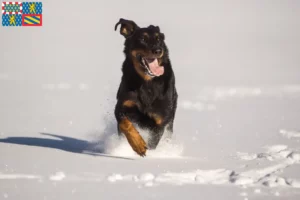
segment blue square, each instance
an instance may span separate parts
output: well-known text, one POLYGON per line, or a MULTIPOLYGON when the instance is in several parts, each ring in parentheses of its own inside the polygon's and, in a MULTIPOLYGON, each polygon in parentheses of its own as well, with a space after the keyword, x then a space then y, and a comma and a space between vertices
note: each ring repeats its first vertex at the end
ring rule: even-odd
POLYGON ((18 15, 2 15, 2 26, 22 26, 22 15, 16 14, 18 15))
POLYGON ((23 14, 42 14, 42 2, 23 2, 22 4, 23 10, 23 14))

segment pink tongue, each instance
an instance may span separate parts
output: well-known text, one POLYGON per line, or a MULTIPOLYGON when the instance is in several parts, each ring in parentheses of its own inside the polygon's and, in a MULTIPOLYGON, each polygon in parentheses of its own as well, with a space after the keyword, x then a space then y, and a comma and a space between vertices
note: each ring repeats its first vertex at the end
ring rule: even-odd
POLYGON ((164 72, 164 68, 163 66, 159 66, 158 61, 156 58, 153 62, 148 64, 149 66, 150 71, 156 76, 159 76, 163 74, 164 72))

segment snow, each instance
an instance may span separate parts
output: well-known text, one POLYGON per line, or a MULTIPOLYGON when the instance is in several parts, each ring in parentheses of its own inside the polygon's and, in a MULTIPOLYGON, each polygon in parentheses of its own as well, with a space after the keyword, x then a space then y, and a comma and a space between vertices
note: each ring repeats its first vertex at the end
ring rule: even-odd
MULTIPOLYGON (((140 181, 146 182, 154 180, 155 183, 173 184, 177 185, 188 184, 231 184, 247 186, 247 187, 260 186, 262 185, 270 187, 284 186, 297 187, 297 184, 289 184, 286 179, 275 174, 279 171, 281 171, 290 166, 295 164, 299 164, 300 158, 298 153, 291 152, 287 155, 283 156, 274 157, 281 161, 280 163, 271 165, 267 167, 257 168, 240 172, 232 170, 224 169, 202 170, 198 170, 190 172, 171 172, 158 174, 155 178, 153 174, 143 174, 139 176, 143 177, 147 176, 152 178, 143 178, 137 179, 140 181)), ((271 147, 270 148, 270 152, 280 154, 286 147, 283 145, 276 145, 271 147)), ((125 180, 130 181, 135 180, 131 178, 127 179, 122 179, 123 175, 118 174, 118 176, 109 177, 109 180, 113 179, 115 181, 121 181, 125 180)), ((130 177, 133 175, 125 175, 125 177, 130 177)))
POLYGON ((1 174, 0 172, 0 179, 8 180, 9 179, 38 179, 39 177, 34 175, 18 174, 1 174))
POLYGON ((280 132, 283 136, 289 138, 287 139, 296 138, 300 137, 300 132, 296 131, 290 131, 282 129, 281 131, 280 129, 280 132))
POLYGON ((62 180, 67 176, 63 173, 65 172, 58 172, 55 174, 50 176, 49 179, 53 181, 60 181, 62 180))
MULTIPOLYGON (((300 131, 299 127, 300 109, 300 42, 299 15, 300 3, 293 1, 264 2, 256 0, 251 2, 237 1, 232 3, 217 1, 184 1, 164 2, 156 0, 150 1, 156 11, 149 15, 145 13, 149 8, 149 3, 141 0, 130 3, 126 1, 92 2, 93 7, 76 1, 68 2, 55 0, 44 3, 45 13, 43 27, 20 29, 0 27, 0 37, 5 38, 0 44, 0 199, 75 199, 199 199, 224 200, 281 199, 298 200, 300 196, 300 131), (175 74, 179 97, 172 141, 164 139, 155 150, 148 151, 143 159, 134 153, 125 139, 118 139, 113 111, 116 101, 115 97, 121 76, 121 64, 124 58, 123 51, 124 38, 112 29, 120 17, 134 20, 141 26, 152 24, 158 25, 165 34, 175 74), (90 9, 82 9, 83 4, 90 9)), ((143 137, 147 138, 147 131, 139 129, 143 137)))

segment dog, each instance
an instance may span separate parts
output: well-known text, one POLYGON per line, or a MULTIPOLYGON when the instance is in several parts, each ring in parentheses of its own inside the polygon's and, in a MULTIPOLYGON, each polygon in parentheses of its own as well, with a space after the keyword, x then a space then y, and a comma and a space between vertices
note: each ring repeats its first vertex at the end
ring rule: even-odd
POLYGON ((114 112, 118 127, 118 132, 119 136, 126 136, 128 142, 134 151, 142 157, 146 156, 147 149, 155 149, 159 143, 166 129, 169 133, 169 139, 172 135, 173 131, 173 126, 177 105, 178 94, 175 85, 175 76, 171 64, 168 49, 165 42, 165 35, 160 30, 159 26, 150 25, 141 29, 134 21, 121 18, 115 25, 115 32, 120 24, 120 34, 125 37, 124 49, 125 59, 122 66, 122 78, 116 95, 117 101, 114 112), (140 127, 149 131, 149 138, 147 144, 136 129, 135 125, 140 127))

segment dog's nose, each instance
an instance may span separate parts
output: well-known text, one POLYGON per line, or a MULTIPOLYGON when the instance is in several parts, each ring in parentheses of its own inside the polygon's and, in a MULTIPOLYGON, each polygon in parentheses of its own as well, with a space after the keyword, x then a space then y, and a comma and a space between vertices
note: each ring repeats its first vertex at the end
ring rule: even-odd
POLYGON ((162 49, 161 48, 157 48, 153 50, 153 54, 157 55, 161 55, 162 51, 162 49))

